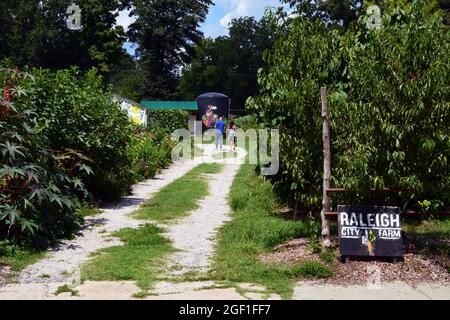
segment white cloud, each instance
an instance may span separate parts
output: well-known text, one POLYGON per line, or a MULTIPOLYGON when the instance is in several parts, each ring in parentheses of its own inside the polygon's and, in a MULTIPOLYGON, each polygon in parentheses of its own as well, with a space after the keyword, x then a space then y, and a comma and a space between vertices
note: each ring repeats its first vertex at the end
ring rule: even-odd
POLYGON ((245 16, 253 16, 257 18, 261 17, 265 11, 269 7, 277 7, 281 6, 280 0, 220 0, 216 0, 216 4, 223 7, 227 13, 220 21, 221 27, 227 27, 231 21, 233 19, 245 16))

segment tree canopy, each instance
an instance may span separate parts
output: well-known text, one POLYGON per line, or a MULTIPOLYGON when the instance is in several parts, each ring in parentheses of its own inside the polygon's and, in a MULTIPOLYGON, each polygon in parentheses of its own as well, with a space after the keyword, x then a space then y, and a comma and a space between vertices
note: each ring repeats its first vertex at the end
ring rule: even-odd
POLYGON ((154 99, 168 99, 175 97, 178 74, 180 67, 184 64, 190 62, 195 46, 202 40, 203 36, 198 26, 205 20, 211 0, 151 0, 147 1, 139 0, 132 0, 133 8, 131 14, 137 17, 136 21, 130 26, 129 33, 130 39, 138 45, 137 56, 140 61, 140 66, 145 72, 145 96, 154 99))
POLYGON ((83 69, 88 69, 95 66, 103 73, 109 72, 112 65, 121 58, 124 53, 122 47, 125 40, 125 34, 123 28, 116 25, 116 11, 122 7, 121 0, 78 0, 77 3, 82 10, 81 20, 82 30, 70 30, 67 26, 67 9, 72 1, 66 0, 29 1, 25 0, 14 1, 9 0, 1 2, 0 7, 2 13, 0 17, 0 57, 9 59, 15 64, 21 66, 34 66, 47 67, 56 69, 77 66, 83 69))
POLYGON ((179 94, 183 99, 192 100, 200 94, 209 91, 221 92, 231 97, 233 111, 239 113, 244 111, 247 98, 258 93, 257 80, 257 73, 259 69, 266 65, 263 59, 264 52, 272 47, 274 42, 273 33, 273 28, 268 19, 264 18, 258 21, 251 17, 245 17, 232 20, 229 27, 229 36, 225 36, 214 39, 205 39, 196 47, 193 61, 183 68, 182 75, 178 88, 179 94))
POLYGON ((294 195, 303 205, 319 208, 323 173, 322 160, 320 87, 327 86, 330 90, 330 117, 332 134, 333 185, 355 191, 344 202, 384 203, 396 205, 400 203, 406 208, 417 206, 420 200, 436 200, 448 206, 450 182, 448 172, 448 163, 450 146, 449 71, 450 33, 439 15, 428 15, 424 2, 416 0, 404 11, 393 11, 383 16, 383 26, 378 30, 368 30, 365 23, 368 17, 362 16, 355 27, 344 31, 337 29, 330 31, 323 22, 304 18, 295 19, 287 32, 279 32, 275 47, 268 57, 269 67, 262 71, 258 80, 262 94, 250 100, 249 107, 264 125, 282 130, 280 151, 281 169, 275 180, 294 195), (413 191, 387 197, 384 193, 369 196, 367 192, 371 187, 381 191, 384 187, 413 191))

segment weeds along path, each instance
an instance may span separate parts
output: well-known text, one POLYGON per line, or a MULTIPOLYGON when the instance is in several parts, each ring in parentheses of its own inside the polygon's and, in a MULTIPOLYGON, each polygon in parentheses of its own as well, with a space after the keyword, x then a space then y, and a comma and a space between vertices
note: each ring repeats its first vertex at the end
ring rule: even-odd
POLYGON ((175 163, 169 168, 164 170, 153 179, 137 184, 133 189, 132 195, 124 198, 117 204, 107 206, 103 209, 102 213, 94 217, 86 218, 86 224, 74 240, 66 241, 50 250, 48 258, 42 260, 37 263, 26 268, 21 274, 18 282, 22 284, 38 283, 42 284, 61 283, 77 277, 79 272, 79 266, 90 258, 90 254, 102 249, 119 245, 122 243, 117 238, 109 237, 110 233, 126 228, 139 228, 144 222, 132 218, 130 214, 138 209, 140 205, 149 200, 153 194, 157 192, 164 187, 183 176, 197 165, 194 161, 180 161, 175 163))

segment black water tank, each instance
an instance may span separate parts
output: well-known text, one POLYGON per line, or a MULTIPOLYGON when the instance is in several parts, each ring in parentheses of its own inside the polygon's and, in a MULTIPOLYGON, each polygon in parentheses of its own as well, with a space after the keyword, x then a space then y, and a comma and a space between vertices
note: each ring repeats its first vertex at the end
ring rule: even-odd
POLYGON ((229 118, 231 99, 225 95, 220 93, 211 92, 200 95, 196 100, 199 108, 199 118, 203 123, 203 128, 207 129, 211 128, 217 119, 217 118, 221 116, 225 118, 229 118))

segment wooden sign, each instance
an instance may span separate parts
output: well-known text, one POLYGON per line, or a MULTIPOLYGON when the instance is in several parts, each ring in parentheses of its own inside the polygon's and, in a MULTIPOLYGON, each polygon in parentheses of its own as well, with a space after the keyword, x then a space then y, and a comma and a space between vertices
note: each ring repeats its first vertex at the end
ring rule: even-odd
POLYGON ((400 209, 393 207, 344 206, 338 206, 338 211, 339 215, 338 222, 340 249, 341 257, 389 257, 398 258, 403 257, 403 245, 400 215, 400 209))

